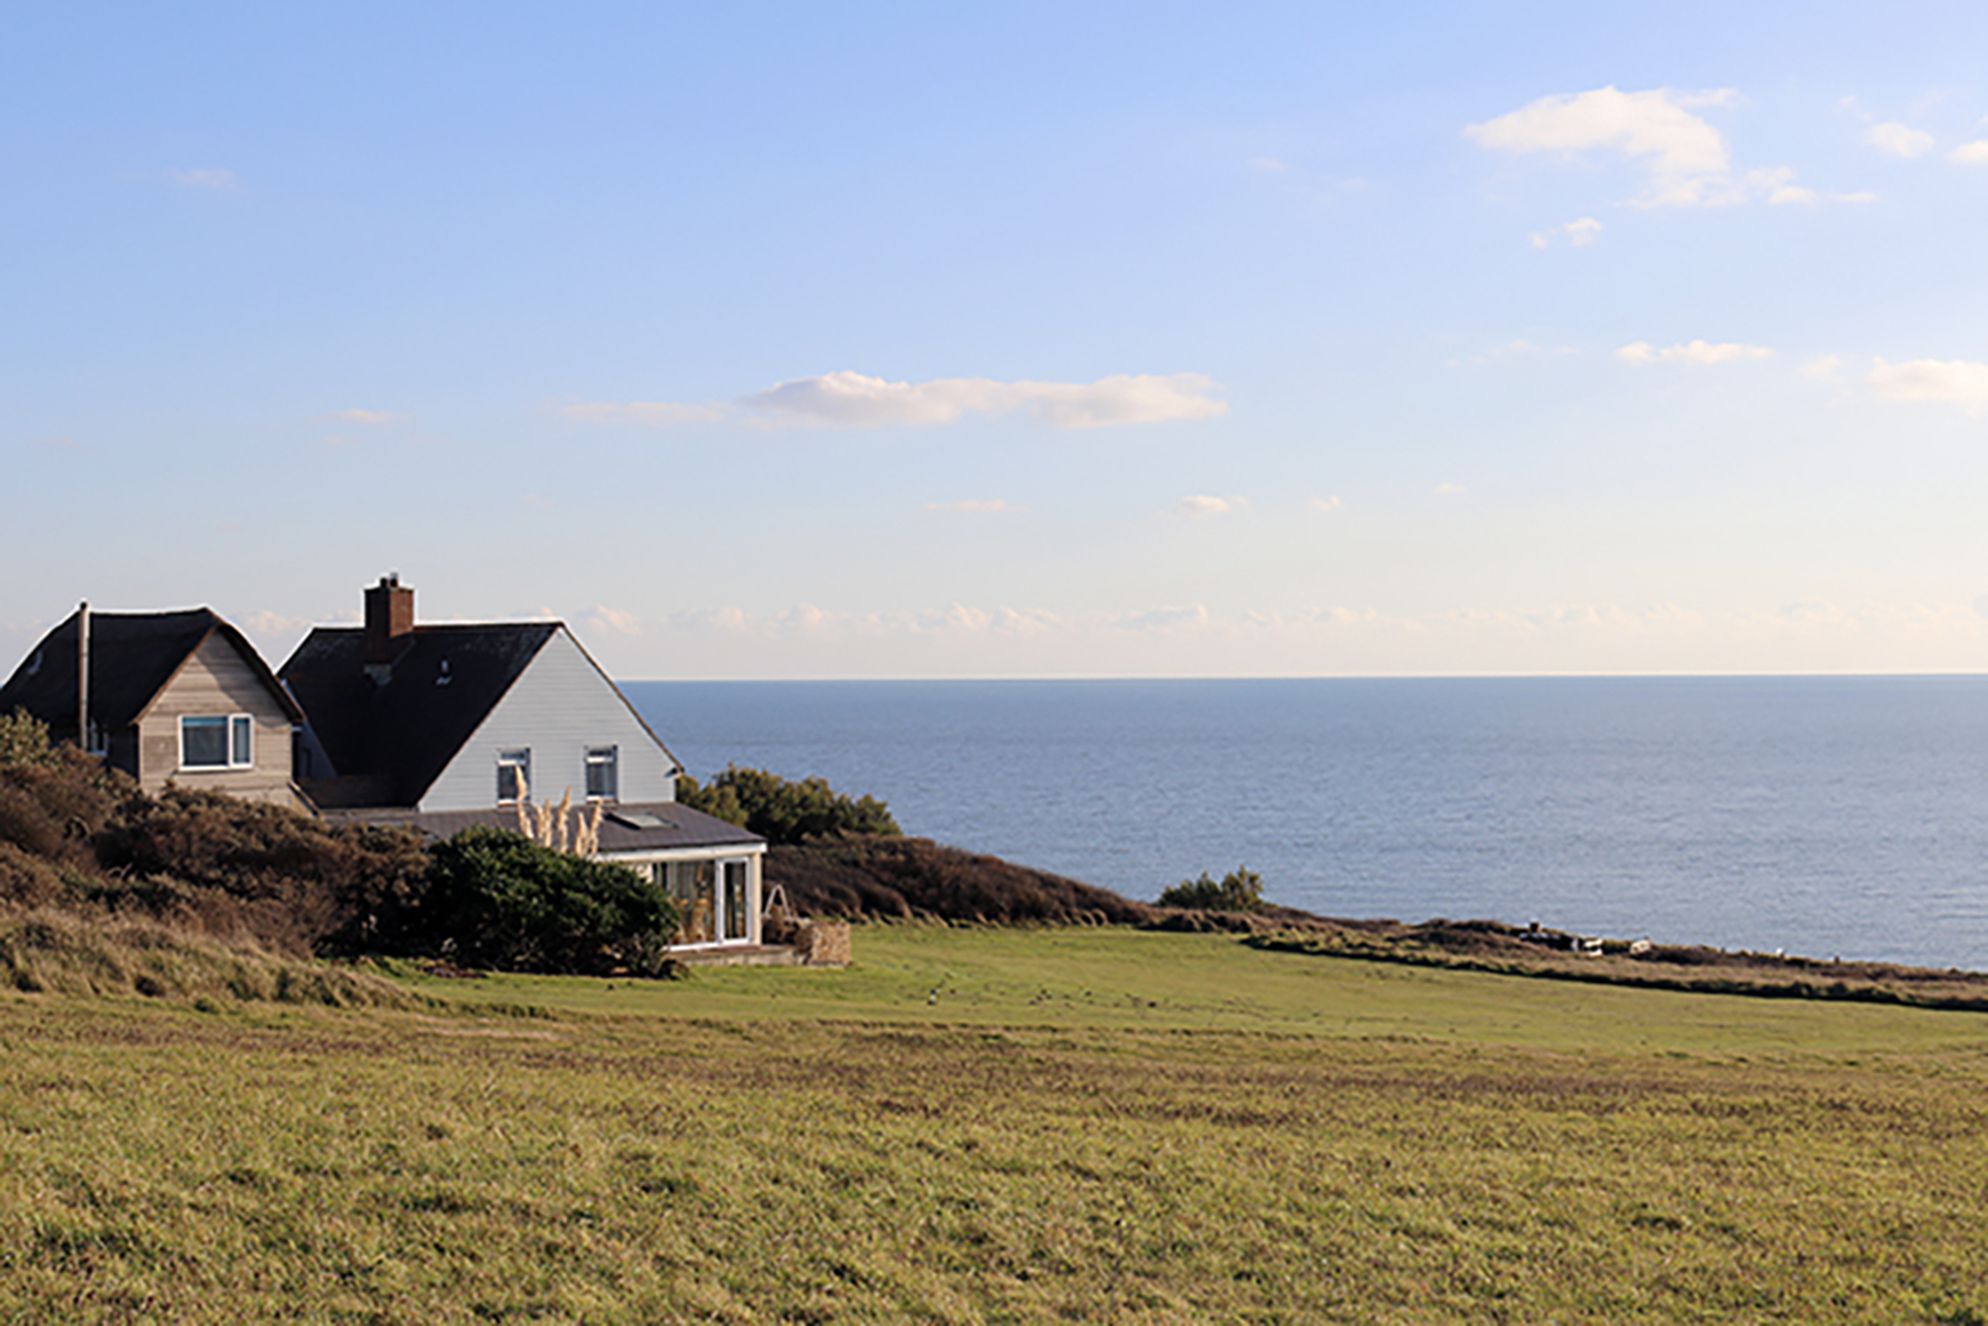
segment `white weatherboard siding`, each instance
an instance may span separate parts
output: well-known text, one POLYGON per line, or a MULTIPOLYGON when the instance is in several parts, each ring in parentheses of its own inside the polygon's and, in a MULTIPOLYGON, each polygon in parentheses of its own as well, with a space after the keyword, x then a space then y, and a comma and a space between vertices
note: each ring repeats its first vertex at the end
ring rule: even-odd
POLYGON ((531 792, 534 800, 556 801, 570 788, 576 805, 585 801, 585 754, 590 747, 617 746, 620 802, 657 802, 674 800, 674 763, 649 734, 617 691, 564 628, 555 633, 422 797, 417 808, 423 812, 488 808, 497 803, 497 753, 527 747, 531 752, 531 792))

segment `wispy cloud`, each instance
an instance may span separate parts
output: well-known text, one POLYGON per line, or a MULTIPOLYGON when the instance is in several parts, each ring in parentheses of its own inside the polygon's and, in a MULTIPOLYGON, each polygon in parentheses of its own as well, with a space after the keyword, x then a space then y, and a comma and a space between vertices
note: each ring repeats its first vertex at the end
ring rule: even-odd
POLYGON ((1247 163, 1250 169, 1261 173, 1278 174, 1287 173, 1291 168, 1288 162, 1278 158, 1269 156, 1256 156, 1249 159, 1247 163))
POLYGON ((1447 481, 1436 484, 1433 488, 1432 494, 1439 497, 1461 496, 1467 492, 1466 486, 1456 482, 1447 481))
POLYGON ((725 409, 719 405, 633 401, 580 403, 565 406, 561 412, 568 418, 579 422, 629 424, 650 427, 667 427, 690 424, 715 422, 725 417, 725 409))
POLYGON ((979 513, 1005 513, 1016 509, 1004 499, 961 499, 961 500, 925 503, 923 509, 929 512, 979 513))
POLYGON ((1938 403, 1960 406, 1972 417, 1988 413, 1988 362, 1925 359, 1894 363, 1878 358, 1864 381, 1873 393, 1886 400, 1907 403, 1938 403))
POLYGON ((783 637, 840 638, 923 636, 1039 635, 1062 627, 1062 619, 1050 611, 1006 605, 984 608, 955 601, 940 607, 905 610, 839 611, 804 603, 775 613, 754 613, 735 606, 680 612, 668 618, 667 625, 673 631, 734 635, 771 640, 783 637))
POLYGON ((1534 233, 1529 238, 1530 245, 1537 250, 1547 250, 1557 241, 1563 241, 1570 247, 1580 248, 1591 246, 1604 228, 1603 222, 1589 216, 1584 216, 1558 226, 1534 233))
POLYGON ((1019 412, 1041 424, 1076 429, 1207 419, 1226 413, 1227 404, 1217 398, 1220 388, 1207 376, 1195 373, 1111 376, 1084 383, 968 378, 934 379, 922 382, 892 381, 848 370, 787 381, 743 399, 744 407, 775 417, 842 426, 926 426, 950 424, 972 415, 996 416, 1019 412))
POLYGON ((1309 499, 1308 505, 1312 510, 1324 513, 1335 512, 1341 510, 1343 506, 1342 500, 1337 494, 1331 495, 1315 496, 1309 499))
POLYGON ((1125 629, 1140 631, 1173 631, 1199 629, 1209 625, 1211 618, 1208 608, 1202 603, 1183 605, 1171 605, 1115 616, 1112 620, 1114 624, 1125 629))
POLYGON ((1181 497, 1172 510, 1175 514, 1189 518, 1202 518, 1232 514, 1247 505, 1247 499, 1241 497, 1198 494, 1181 497))
POLYGON ((1679 363, 1702 366, 1720 365, 1768 358, 1774 354, 1770 348, 1734 342, 1712 343, 1701 338, 1687 342, 1659 348, 1646 341, 1638 341, 1622 346, 1613 353, 1620 362, 1640 366, 1661 363, 1679 363))
POLYGON ((1841 356, 1834 354, 1825 354, 1813 358, 1802 364, 1797 371, 1800 376, 1813 380, 1826 380, 1835 377, 1844 365, 1841 356))
POLYGON ((207 167, 180 170, 172 174, 173 182, 182 187, 199 189, 222 190, 234 187, 238 181, 234 171, 225 168, 207 167))
POLYGON ((1946 154, 1946 159, 1955 164, 1975 166, 1988 166, 1988 139, 1980 139, 1958 145, 1946 154))
POLYGON ((1585 92, 1546 96, 1508 113, 1465 128, 1465 135, 1485 149, 1516 154, 1604 152, 1619 155, 1644 169, 1644 189, 1628 202, 1637 208, 1724 207, 1758 201, 1778 204, 1857 200, 1860 195, 1824 194, 1795 183, 1792 169, 1781 167, 1736 171, 1724 134, 1699 112, 1732 107, 1741 99, 1733 88, 1692 91, 1664 88, 1625 92, 1611 85, 1585 92))
POLYGON ((566 405, 562 413, 575 421, 664 427, 739 418, 764 427, 783 423, 850 427, 937 426, 956 423, 970 416, 1022 415, 1034 422, 1058 428, 1083 429, 1207 419, 1223 415, 1229 407, 1219 398, 1220 386, 1201 373, 1114 375, 1087 382, 950 378, 900 382, 845 370, 785 381, 729 405, 667 402, 589 402, 566 405))
POLYGON ((1887 121, 1872 125, 1859 136, 1865 144, 1885 154, 1904 159, 1915 159, 1931 151, 1937 143, 1933 135, 1897 121, 1887 121))
POLYGON ((333 412, 329 418, 335 421, 370 427, 382 426, 400 421, 403 417, 399 412, 360 408, 349 408, 333 412))

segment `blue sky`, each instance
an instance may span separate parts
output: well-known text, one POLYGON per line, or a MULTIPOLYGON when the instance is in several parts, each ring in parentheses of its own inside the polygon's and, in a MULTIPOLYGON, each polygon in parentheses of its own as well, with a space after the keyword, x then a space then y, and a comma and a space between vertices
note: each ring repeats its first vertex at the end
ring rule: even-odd
POLYGON ((1988 667, 1988 76, 1988 12, 1977 6, 1399 6, 1378 17, 1323 6, 332 6, 46 7, 0 25, 0 447, 9 477, 0 642, 11 659, 82 597, 109 608, 213 604, 281 659, 308 623, 351 616, 363 583, 396 568, 433 618, 562 615, 620 676, 1221 675, 1378 673, 1978 670, 1988 667))

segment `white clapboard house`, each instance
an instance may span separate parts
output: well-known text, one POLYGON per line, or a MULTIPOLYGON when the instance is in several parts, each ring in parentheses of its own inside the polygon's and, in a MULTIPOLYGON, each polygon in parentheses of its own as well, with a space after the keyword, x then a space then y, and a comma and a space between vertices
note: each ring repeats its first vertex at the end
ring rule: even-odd
POLYGON ((689 948, 759 944, 764 840, 746 830, 675 803, 679 762, 564 624, 556 621, 418 624, 412 590, 389 575, 366 591, 362 626, 314 628, 277 674, 305 716, 297 747, 298 783, 327 818, 411 825, 434 837, 446 837, 475 823, 515 829, 520 798, 557 802, 568 796, 584 812, 601 803, 598 857, 649 873, 677 898, 685 916, 678 943, 689 948))

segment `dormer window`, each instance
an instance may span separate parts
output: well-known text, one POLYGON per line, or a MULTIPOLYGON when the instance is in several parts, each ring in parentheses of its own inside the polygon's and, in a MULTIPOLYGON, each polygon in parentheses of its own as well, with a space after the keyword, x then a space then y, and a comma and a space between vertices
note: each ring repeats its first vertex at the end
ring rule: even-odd
POLYGON ((179 721, 179 769, 183 771, 218 771, 253 768, 253 719, 245 713, 236 715, 182 716, 179 721))
POLYGON ((613 801, 618 799, 618 746, 587 748, 585 760, 585 777, 586 795, 589 800, 613 801))
POLYGON ((529 747, 499 751, 497 758, 497 799, 499 805, 512 804, 529 797, 531 756, 529 747))

